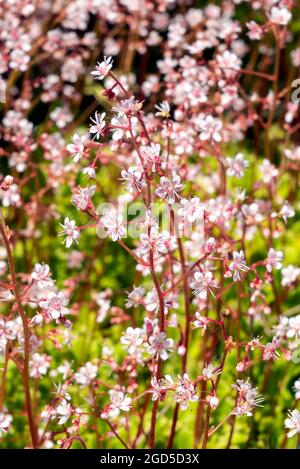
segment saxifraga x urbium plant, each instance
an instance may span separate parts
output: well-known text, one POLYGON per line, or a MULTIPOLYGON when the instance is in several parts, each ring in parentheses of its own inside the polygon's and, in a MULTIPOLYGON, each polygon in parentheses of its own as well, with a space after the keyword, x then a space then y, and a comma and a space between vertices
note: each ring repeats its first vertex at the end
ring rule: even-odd
POLYGON ((293 0, 271 0, 202 2, 170 0, 133 0, 53 1, 22 0, 0 3, 0 70, 5 91, 1 104, 0 245, 0 343, 1 365, 0 394, 0 448, 293 448, 300 443, 300 386, 299 371, 300 324, 298 279, 300 275, 297 220, 300 153, 299 138, 299 106, 292 87, 300 72, 299 4, 293 0))

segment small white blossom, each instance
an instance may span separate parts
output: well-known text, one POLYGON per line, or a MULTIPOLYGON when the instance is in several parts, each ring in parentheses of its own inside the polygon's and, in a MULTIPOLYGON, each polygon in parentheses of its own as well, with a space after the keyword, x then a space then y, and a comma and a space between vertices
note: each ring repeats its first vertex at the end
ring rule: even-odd
POLYGON ((2 433, 6 433, 12 421, 12 416, 9 414, 2 411, 0 411, 0 438, 2 435, 2 433))
POLYGON ((113 60, 112 57, 108 57, 104 56, 104 60, 96 65, 95 70, 91 72, 91 75, 97 80, 101 80, 106 77, 109 73, 111 69, 113 64, 113 60))
POLYGON ((194 290, 193 293, 198 296, 202 299, 206 299, 207 297, 207 293, 209 292, 214 296, 213 288, 218 288, 219 286, 218 282, 213 276, 212 272, 207 271, 203 272, 198 271, 194 273, 194 280, 190 283, 190 287, 194 290))
POLYGON ((95 116, 93 120, 93 118, 90 118, 93 124, 91 125, 89 130, 91 134, 94 134, 94 137, 98 140, 103 133, 103 129, 105 128, 105 118, 106 114, 104 113, 99 114, 98 112, 95 112, 95 116))
POLYGON ((77 239, 79 238, 80 234, 79 230, 76 228, 76 224, 74 220, 71 220, 67 217, 66 217, 63 224, 60 223, 60 225, 63 229, 63 231, 58 236, 62 236, 66 235, 67 236, 64 242, 65 242, 67 248, 69 248, 72 244, 74 242, 78 243, 77 239))
POLYGON ((102 217, 101 221, 106 231, 107 235, 109 235, 114 242, 121 238, 125 236, 126 232, 126 230, 123 224, 123 216, 115 211, 112 211, 112 213, 108 213, 102 217))
POLYGON ((156 189, 155 193, 162 199, 166 199, 168 203, 168 204, 172 205, 175 201, 176 199, 181 198, 179 194, 182 190, 184 186, 181 182, 180 176, 176 175, 171 180, 168 178, 164 176, 160 178, 160 186, 156 189))
POLYGON ((234 251, 233 254, 233 262, 230 263, 229 268, 233 273, 233 280, 236 281, 242 280, 241 279, 239 271, 248 271, 249 269, 250 268, 246 265, 244 252, 241 250, 240 252, 234 251))
POLYGON ((148 351, 151 355, 156 357, 157 359, 158 355, 162 360, 166 360, 168 357, 168 351, 172 350, 172 348, 174 343, 173 339, 169 338, 167 338, 165 333, 164 332, 160 332, 159 328, 156 327, 153 332, 153 333, 149 338, 149 342, 148 351))
POLYGON ((292 437, 298 433, 300 434, 300 412, 296 409, 295 409, 291 411, 289 409, 288 414, 288 418, 285 419, 285 427, 290 430, 289 431, 287 435, 288 439, 292 437))
POLYGON ((244 159, 244 155, 242 153, 238 153, 234 158, 226 158, 227 171, 226 172, 228 176, 234 176, 239 178, 243 177, 244 173, 244 170, 249 166, 249 162, 248 161, 244 159))
POLYGON ((84 366, 80 367, 76 373, 74 375, 75 382, 82 386, 86 386, 90 384, 92 380, 96 378, 98 370, 98 367, 90 362, 87 362, 84 366))

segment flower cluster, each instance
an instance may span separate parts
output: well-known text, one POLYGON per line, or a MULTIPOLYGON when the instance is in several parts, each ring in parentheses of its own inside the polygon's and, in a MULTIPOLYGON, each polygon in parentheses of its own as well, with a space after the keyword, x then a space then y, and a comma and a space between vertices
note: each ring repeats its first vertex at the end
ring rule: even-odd
POLYGON ((182 431, 190 447, 222 447, 225 433, 228 447, 269 445, 265 437, 265 419, 277 426, 272 445, 291 448, 300 432, 300 380, 298 374, 300 331, 300 318, 298 305, 300 268, 297 241, 299 234, 299 107, 290 81, 300 70, 298 31, 299 13, 296 0, 234 0, 198 2, 174 0, 104 0, 79 0, 45 2, 21 0, 0 3, 0 84, 5 83, 5 94, 0 101, 1 164, 0 173, 0 446, 35 448, 71 448, 75 441, 80 446, 142 448, 179 447, 182 431), (250 431, 237 437, 239 422, 250 431), (250 421, 255 411, 255 433, 250 421))

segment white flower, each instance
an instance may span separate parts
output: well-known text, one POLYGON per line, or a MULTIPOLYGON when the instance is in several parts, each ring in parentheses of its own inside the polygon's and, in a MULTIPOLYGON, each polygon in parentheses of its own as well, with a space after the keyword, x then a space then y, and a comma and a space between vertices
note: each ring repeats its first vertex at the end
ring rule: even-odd
POLYGON ((88 140, 88 136, 84 135, 81 136, 76 133, 75 133, 72 138, 72 143, 67 145, 67 151, 72 154, 73 160, 76 164, 83 156, 84 150, 85 150, 85 146, 88 140))
POLYGON ((105 290, 102 292, 100 292, 95 295, 95 300, 99 308, 97 314, 97 320, 96 318, 97 323, 102 323, 105 319, 111 307, 110 297, 111 295, 109 290, 105 290))
POLYGON ((145 160, 145 162, 146 166, 154 172, 158 169, 162 167, 163 164, 166 160, 167 156, 166 152, 161 153, 161 145, 158 143, 151 143, 151 145, 149 146, 145 146, 141 147, 141 151, 142 155, 145 160))
POLYGON ((72 413, 72 408, 71 404, 64 399, 63 398, 55 409, 58 419, 59 417, 58 424, 62 425, 65 424, 71 415, 72 413))
POLYGON ((214 376, 215 376, 221 373, 221 370, 217 370, 219 369, 211 363, 205 367, 202 372, 202 376, 204 377, 204 380, 210 380, 214 378, 214 376))
POLYGON ((160 331, 158 327, 156 327, 153 332, 153 333, 149 338, 149 345, 147 350, 151 355, 156 357, 157 359, 158 355, 162 360, 166 360, 168 357, 168 353, 172 348, 174 343, 173 339, 167 338, 165 333, 160 331))
POLYGON ((287 336, 289 338, 294 338, 292 337, 300 338, 300 315, 298 315, 289 319, 289 323, 288 327, 287 336))
POLYGON ((271 8, 271 11, 269 15, 268 14, 270 21, 271 21, 276 24, 283 25, 287 25, 290 20, 291 20, 292 16, 291 12, 286 8, 284 7, 277 7, 275 6, 271 8))
POLYGON ((91 198, 94 194, 96 187, 97 186, 93 185, 85 188, 78 187, 77 192, 74 196, 73 195, 72 201, 76 207, 82 211, 84 211, 91 207, 92 201, 91 203, 91 198))
POLYGON ((139 328, 136 328, 128 327, 121 337, 121 342, 125 347, 125 348, 130 355, 135 355, 137 351, 138 353, 142 347, 139 347, 143 344, 145 335, 143 330, 139 328))
POLYGON ((95 168, 92 166, 87 166, 87 167, 82 169, 82 173, 86 175, 87 175, 88 178, 95 179, 96 175, 95 168))
POLYGON ((218 407, 219 403, 219 398, 215 395, 211 395, 211 394, 206 397, 206 400, 209 404, 211 408, 211 409, 215 410, 218 407))
POLYGON ((51 278, 51 274, 50 269, 48 265, 43 263, 43 264, 38 263, 36 264, 35 264, 34 268, 31 274, 31 279, 41 290, 53 287, 54 283, 53 279, 51 278))
POLYGON ((91 72, 91 75, 93 75, 94 79, 101 80, 106 77, 109 74, 111 67, 112 69, 113 61, 112 57, 108 57, 104 56, 104 60, 96 65, 95 70, 91 72))
POLYGON ((40 301, 40 305, 47 313, 52 319, 58 319, 65 316, 65 315, 69 314, 69 309, 65 307, 68 305, 68 301, 63 293, 64 292, 56 292, 50 291, 47 296, 46 300, 40 301))
POLYGON ((103 129, 105 128, 105 119, 104 121, 106 114, 104 113, 99 114, 96 110, 95 114, 95 118, 90 118, 93 123, 94 124, 90 126, 90 130, 89 130, 91 134, 95 134, 95 138, 98 140, 103 133, 103 129))
POLYGON ((202 299, 206 299, 207 297, 207 293, 210 292, 214 297, 214 294, 212 288, 219 288, 218 281, 214 278, 212 273, 208 271, 204 272, 203 272, 198 271, 194 273, 194 280, 190 283, 190 287, 194 290, 193 293, 198 296, 202 299))
POLYGON ((282 272, 282 278, 281 282, 282 286, 291 286, 297 279, 300 274, 300 268, 297 267, 292 265, 288 265, 288 266, 283 268, 281 272, 282 272))
POLYGON ((121 410, 126 412, 130 411, 132 399, 128 397, 121 391, 113 390, 109 390, 109 394, 111 402, 111 404, 107 406, 107 408, 101 413, 101 417, 104 418, 112 418, 117 417, 120 413, 121 410))
MULTIPOLYGON (((111 121, 111 130, 113 133, 112 137, 113 141, 117 141, 121 140, 125 138, 129 138, 131 137, 131 133, 129 129, 129 124, 128 119, 126 116, 122 115, 118 115, 118 116, 112 118, 111 121), (113 127, 116 126, 116 128, 113 127)), ((130 121, 133 135, 135 135, 136 131, 135 132, 136 125, 137 127, 138 119, 134 116, 130 118, 130 121)))
POLYGON ((266 159, 265 158, 259 166, 259 170, 262 175, 262 179, 265 184, 269 184, 276 179, 279 173, 278 169, 268 160, 266 159))
POLYGON ((271 272, 273 267, 276 269, 281 269, 282 265, 281 261, 283 260, 283 253, 280 251, 276 251, 272 248, 270 248, 268 252, 268 256, 266 260, 266 267, 268 272, 271 272))
MULTIPOLYGON (((158 295, 156 289, 154 289, 147 293, 145 300, 145 306, 147 311, 151 312, 155 311, 157 312, 159 308, 159 304, 160 304, 158 295)), ((171 295, 167 295, 163 297, 164 303, 165 314, 166 314, 168 310, 172 305, 172 297, 171 295)))
POLYGON ((290 430, 287 435, 288 439, 292 437, 298 433, 300 433, 300 412, 296 409, 295 409, 291 411, 289 409, 288 414, 288 418, 285 419, 285 427, 290 430))
POLYGON ((181 182, 180 176, 176 175, 171 180, 164 176, 160 178, 160 186, 156 189, 155 193, 162 199, 167 199, 168 204, 173 204, 177 198, 180 198, 179 194, 182 190, 184 186, 181 182))
POLYGON ((196 312, 195 315, 195 320, 193 323, 194 327, 202 330, 202 336, 206 330, 209 323, 209 321, 207 317, 203 316, 198 312, 196 312))
POLYGON ((178 210, 178 215, 180 215, 183 219, 183 220, 188 222, 189 223, 194 223, 196 220, 203 219, 204 214, 204 210, 203 205, 198 197, 194 197, 190 199, 186 199, 182 198, 180 202, 181 206, 178 210))
POLYGON ((120 239, 125 236, 126 232, 126 230, 123 224, 123 216, 119 214, 115 211, 111 212, 113 213, 108 213, 102 217, 101 221, 107 233, 111 238, 114 241, 118 241, 116 240, 120 239))
POLYGON ((1 437, 3 432, 6 433, 12 421, 12 417, 10 414, 0 411, 0 437, 1 437))
POLYGON ((190 379, 187 373, 185 373, 182 378, 180 376, 178 381, 176 384, 174 398, 176 402, 180 404, 180 409, 185 411, 188 407, 189 402, 194 402, 198 401, 198 397, 196 393, 196 389, 194 385, 190 379))
POLYGON ((250 269, 246 265, 244 252, 241 250, 240 252, 234 251, 233 254, 233 262, 230 263, 229 268, 230 270, 234 272, 233 276, 233 280, 236 281, 241 280, 240 276, 239 271, 246 271, 250 269))
POLYGON ((19 188, 17 184, 12 184, 7 188, 9 189, 5 190, 0 189, 0 197, 2 200, 2 205, 5 207, 14 206, 18 206, 21 199, 20 194, 19 188))
POLYGON ((139 170, 133 167, 131 167, 126 170, 124 168, 121 172, 121 180, 125 181, 126 185, 126 189, 131 193, 140 192, 144 185, 142 174, 139 170))
POLYGON ((82 386, 84 386, 89 385, 92 381, 92 380, 96 378, 98 370, 98 367, 90 362, 87 362, 85 365, 78 369, 78 370, 74 375, 75 382, 82 386))
POLYGON ((152 391, 151 389, 152 395, 152 400, 155 401, 161 398, 163 391, 163 380, 157 381, 156 377, 152 377, 151 379, 151 383, 152 391))
POLYGON ((300 379, 299 379, 295 381, 293 389, 295 392, 295 398, 296 400, 300 399, 300 379))
POLYGON ((69 248, 72 244, 74 242, 78 243, 77 239, 79 238, 80 234, 79 230, 76 228, 76 224, 74 220, 71 220, 67 217, 66 217, 63 224, 60 223, 60 225, 63 229, 63 231, 58 236, 62 236, 66 235, 67 236, 64 242, 65 242, 67 248, 69 248))
POLYGON ((168 233, 165 231, 161 233, 159 233, 155 230, 152 229, 149 235, 144 233, 140 234, 140 239, 141 243, 139 247, 139 251, 141 255, 145 255, 149 253, 149 251, 153 251, 153 253, 163 253, 167 252, 166 246, 166 242, 168 238, 168 233))
POLYGON ((140 287, 135 287, 135 285, 132 291, 128 293, 128 298, 125 305, 126 307, 127 308, 136 307, 142 304, 143 304, 143 300, 145 292, 144 288, 140 287))
POLYGON ((226 172, 228 176, 234 176, 239 178, 243 177, 245 168, 249 167, 249 163, 248 161, 244 159, 244 155, 242 153, 238 153, 234 158, 226 158, 227 170, 226 172))
POLYGON ((30 377, 37 378, 38 378, 46 374, 50 365, 51 359, 52 358, 45 354, 34 353, 32 356, 31 360, 29 362, 29 373, 30 377))
POLYGON ((286 201, 283 205, 279 213, 282 217, 285 223, 287 223, 287 218, 290 218, 294 216, 295 214, 295 212, 293 208, 290 204, 286 201))
POLYGON ((221 135, 222 127, 222 123, 220 119, 215 118, 210 115, 200 119, 198 123, 200 130, 200 140, 205 141, 209 140, 213 140, 216 142, 221 142, 222 138, 222 133, 221 135))
POLYGON ((235 76, 237 71, 239 71, 241 66, 241 61, 239 57, 234 53, 229 51, 230 50, 225 50, 222 54, 218 54, 216 57, 217 62, 219 66, 222 70, 226 77, 230 78, 235 76))
POLYGON ((276 333, 278 337, 286 337, 290 339, 294 338, 295 337, 296 339, 300 338, 300 315, 296 315, 296 316, 289 318, 282 316, 280 317, 279 324, 275 327, 276 333))
POLYGON ((279 352, 276 350, 279 348, 280 342, 276 337, 273 337, 272 342, 267 343, 264 347, 262 358, 265 361, 270 360, 272 359, 277 360, 279 356, 279 352))
MULTIPOLYGON (((300 146, 297 147, 293 149, 286 149, 285 148, 284 153, 286 157, 287 158, 293 161, 300 161, 300 146)), ((299 65, 300 67, 300 62, 299 65)), ((299 50, 300 52, 300 49, 299 50)), ((300 53, 299 54, 300 56, 300 53)))
POLYGON ((236 406, 232 413, 236 415, 244 415, 251 416, 253 408, 257 406, 261 407, 261 403, 264 399, 259 395, 257 389, 252 387, 248 379, 246 382, 242 380, 237 380, 237 384, 232 385, 233 388, 237 390, 238 394, 236 406))

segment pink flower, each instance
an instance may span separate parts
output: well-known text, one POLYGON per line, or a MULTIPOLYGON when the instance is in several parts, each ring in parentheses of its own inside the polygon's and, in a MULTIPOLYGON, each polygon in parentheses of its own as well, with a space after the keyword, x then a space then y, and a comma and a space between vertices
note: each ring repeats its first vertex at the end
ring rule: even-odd
POLYGON ((228 176, 234 176, 239 178, 243 177, 244 173, 244 170, 249 166, 249 162, 248 161, 244 159, 244 155, 242 153, 238 153, 234 158, 226 158, 227 171, 226 172, 228 176))
POLYGON ((123 169, 121 172, 121 180, 125 181, 127 190, 131 193, 135 193, 141 191, 145 184, 143 180, 143 176, 139 170, 133 167, 131 167, 127 170, 123 169))
POLYGON ((166 246, 166 242, 169 234, 165 231, 161 233, 157 232, 158 231, 152 228, 149 235, 143 233, 140 235, 140 239, 141 243, 139 247, 139 251, 143 256, 149 253, 149 251, 153 251, 155 253, 163 253, 167 252, 166 246))
POLYGON ((132 399, 128 397, 121 391, 120 391, 112 389, 108 391, 110 397, 111 403, 104 410, 101 414, 102 419, 110 418, 114 418, 119 416, 121 410, 126 412, 130 411, 132 399))
POLYGON ((288 417, 285 421, 285 427, 290 430, 289 431, 287 435, 288 439, 292 437, 298 433, 300 434, 300 412, 296 409, 295 409, 291 411, 289 409, 288 413, 288 417))
POLYGON ((105 118, 106 114, 104 113, 99 114, 98 112, 95 112, 95 118, 90 118, 93 123, 94 124, 90 126, 90 133, 95 134, 95 138, 98 139, 99 139, 102 134, 103 136, 103 130, 105 127, 105 118))
POLYGON ((56 412, 56 416, 58 419, 58 424, 60 425, 64 425, 72 414, 72 408, 71 404, 64 399, 62 399, 57 406, 55 410, 56 412))
POLYGON ((209 323, 209 319, 207 317, 203 316, 198 312, 195 313, 195 318, 196 318, 193 323, 194 327, 202 330, 202 336, 206 330, 209 323))
POLYGON ((279 349, 280 342, 275 336, 272 341, 264 346, 263 354, 262 356, 263 360, 278 359, 279 355, 279 352, 277 352, 278 347, 279 349))
POLYGON ((153 173, 154 172, 161 168, 166 160, 166 152, 161 153, 161 145, 158 143, 151 143, 151 145, 149 146, 144 146, 141 148, 142 156, 144 157, 147 168, 151 169, 153 173))
POLYGON ((268 272, 271 272, 273 267, 276 269, 280 269, 282 268, 282 264, 281 262, 283 259, 283 253, 280 251, 276 251, 272 248, 270 248, 268 252, 268 256, 266 260, 266 267, 268 272))
POLYGON ((13 420, 11 415, 2 411, 0 411, 0 438, 2 435, 2 433, 6 433, 12 421, 13 420))
POLYGON ((80 234, 79 230, 76 229, 76 224, 74 220, 71 220, 67 217, 66 217, 63 224, 60 223, 60 225, 63 229, 63 231, 58 236, 62 236, 66 235, 67 236, 64 242, 65 242, 67 248, 69 248, 72 244, 74 242, 78 243, 77 239, 79 238, 80 234))
POLYGON ((175 175, 171 180, 164 176, 160 178, 160 186, 156 189, 155 193, 162 199, 166 198, 169 205, 172 205, 175 201, 176 199, 181 198, 179 194, 182 190, 184 186, 181 182, 179 175, 175 175))
POLYGON ((116 240, 120 239, 125 236, 126 232, 126 230, 123 224, 123 216, 113 211, 112 213, 108 213, 102 217, 101 222, 103 225, 105 229, 107 234, 110 236, 113 241, 118 241, 116 240))
POLYGON ((241 250, 240 252, 234 251, 233 254, 233 262, 230 263, 229 268, 233 273, 233 280, 236 281, 241 280, 240 273, 239 274, 240 271, 244 272, 249 270, 249 267, 246 265, 244 252, 241 250))
POLYGON ((213 276, 212 272, 207 271, 203 272, 198 271, 194 273, 194 280, 190 283, 190 287, 194 290, 193 293, 198 296, 202 299, 206 299, 207 297, 207 293, 209 292, 214 296, 213 290, 211 289, 216 288, 220 287, 219 286, 218 282, 213 276))
POLYGON ((74 378, 76 382, 77 383, 81 386, 86 386, 88 385, 96 378, 98 370, 98 367, 90 362, 87 362, 84 366, 80 367, 76 373, 74 374, 74 378))
POLYGON ((259 395, 257 389, 252 387, 248 380, 246 381, 241 380, 237 380, 237 384, 231 385, 238 393, 237 401, 236 406, 232 413, 236 415, 243 415, 252 416, 252 412, 253 408, 257 406, 261 407, 261 404, 264 399, 259 395))
POLYGON ((45 354, 34 353, 31 358, 29 362, 29 376, 37 379, 46 374, 51 362, 51 357, 45 354))
POLYGON ((221 142, 222 138, 222 124, 221 120, 220 120, 209 115, 202 118, 198 121, 198 125, 200 130, 200 140, 204 141, 211 140, 212 140, 218 143, 221 142))
POLYGON ((86 143, 88 142, 88 138, 85 134, 81 136, 76 133, 75 133, 72 138, 72 143, 67 145, 67 150, 72 154, 73 160, 76 164, 83 156, 84 152, 86 143))
POLYGON ((111 69, 113 64, 113 60, 112 57, 108 57, 104 56, 104 60, 96 65, 95 70, 91 72, 91 74, 95 79, 100 80, 101 80, 106 77, 109 73, 111 69))
POLYGON ((144 341, 145 334, 143 330, 139 328, 136 328, 128 327, 121 337, 121 343, 123 344, 130 355, 135 355, 137 351, 138 352, 139 352, 144 341))
POLYGON ((291 20, 292 16, 291 12, 286 8, 284 7, 278 7, 274 6, 275 7, 272 7, 269 16, 270 21, 276 24, 283 25, 287 25, 290 20, 291 20))
POLYGON ((95 192, 96 186, 95 185, 85 188, 77 187, 77 194, 74 195, 72 200, 75 206, 81 210, 82 211, 84 211, 88 209, 92 206, 91 198, 95 192))
POLYGON ((249 30, 248 35, 251 40, 259 40, 262 38, 263 34, 263 30, 259 24, 258 24, 254 21, 249 21, 251 22, 247 22, 246 25, 248 29, 249 30))
POLYGON ((70 309, 66 308, 68 301, 65 297, 65 295, 61 292, 55 292, 51 291, 48 295, 46 300, 40 301, 40 305, 47 313, 51 318, 56 320, 63 317, 68 314, 69 314, 69 310, 70 309))
POLYGON ((187 373, 182 376, 184 377, 179 377, 179 379, 175 386, 175 391, 174 398, 176 402, 180 404, 180 409, 185 410, 188 408, 189 402, 194 402, 198 401, 198 398, 194 384, 191 381, 187 373))
POLYGON ((172 350, 173 345, 174 343, 173 339, 169 338, 166 338, 166 334, 164 332, 160 332, 159 328, 157 327, 153 330, 153 334, 149 337, 149 345, 147 350, 151 355, 156 357, 156 358, 160 357, 163 361, 167 360, 168 356, 168 351, 172 350))

